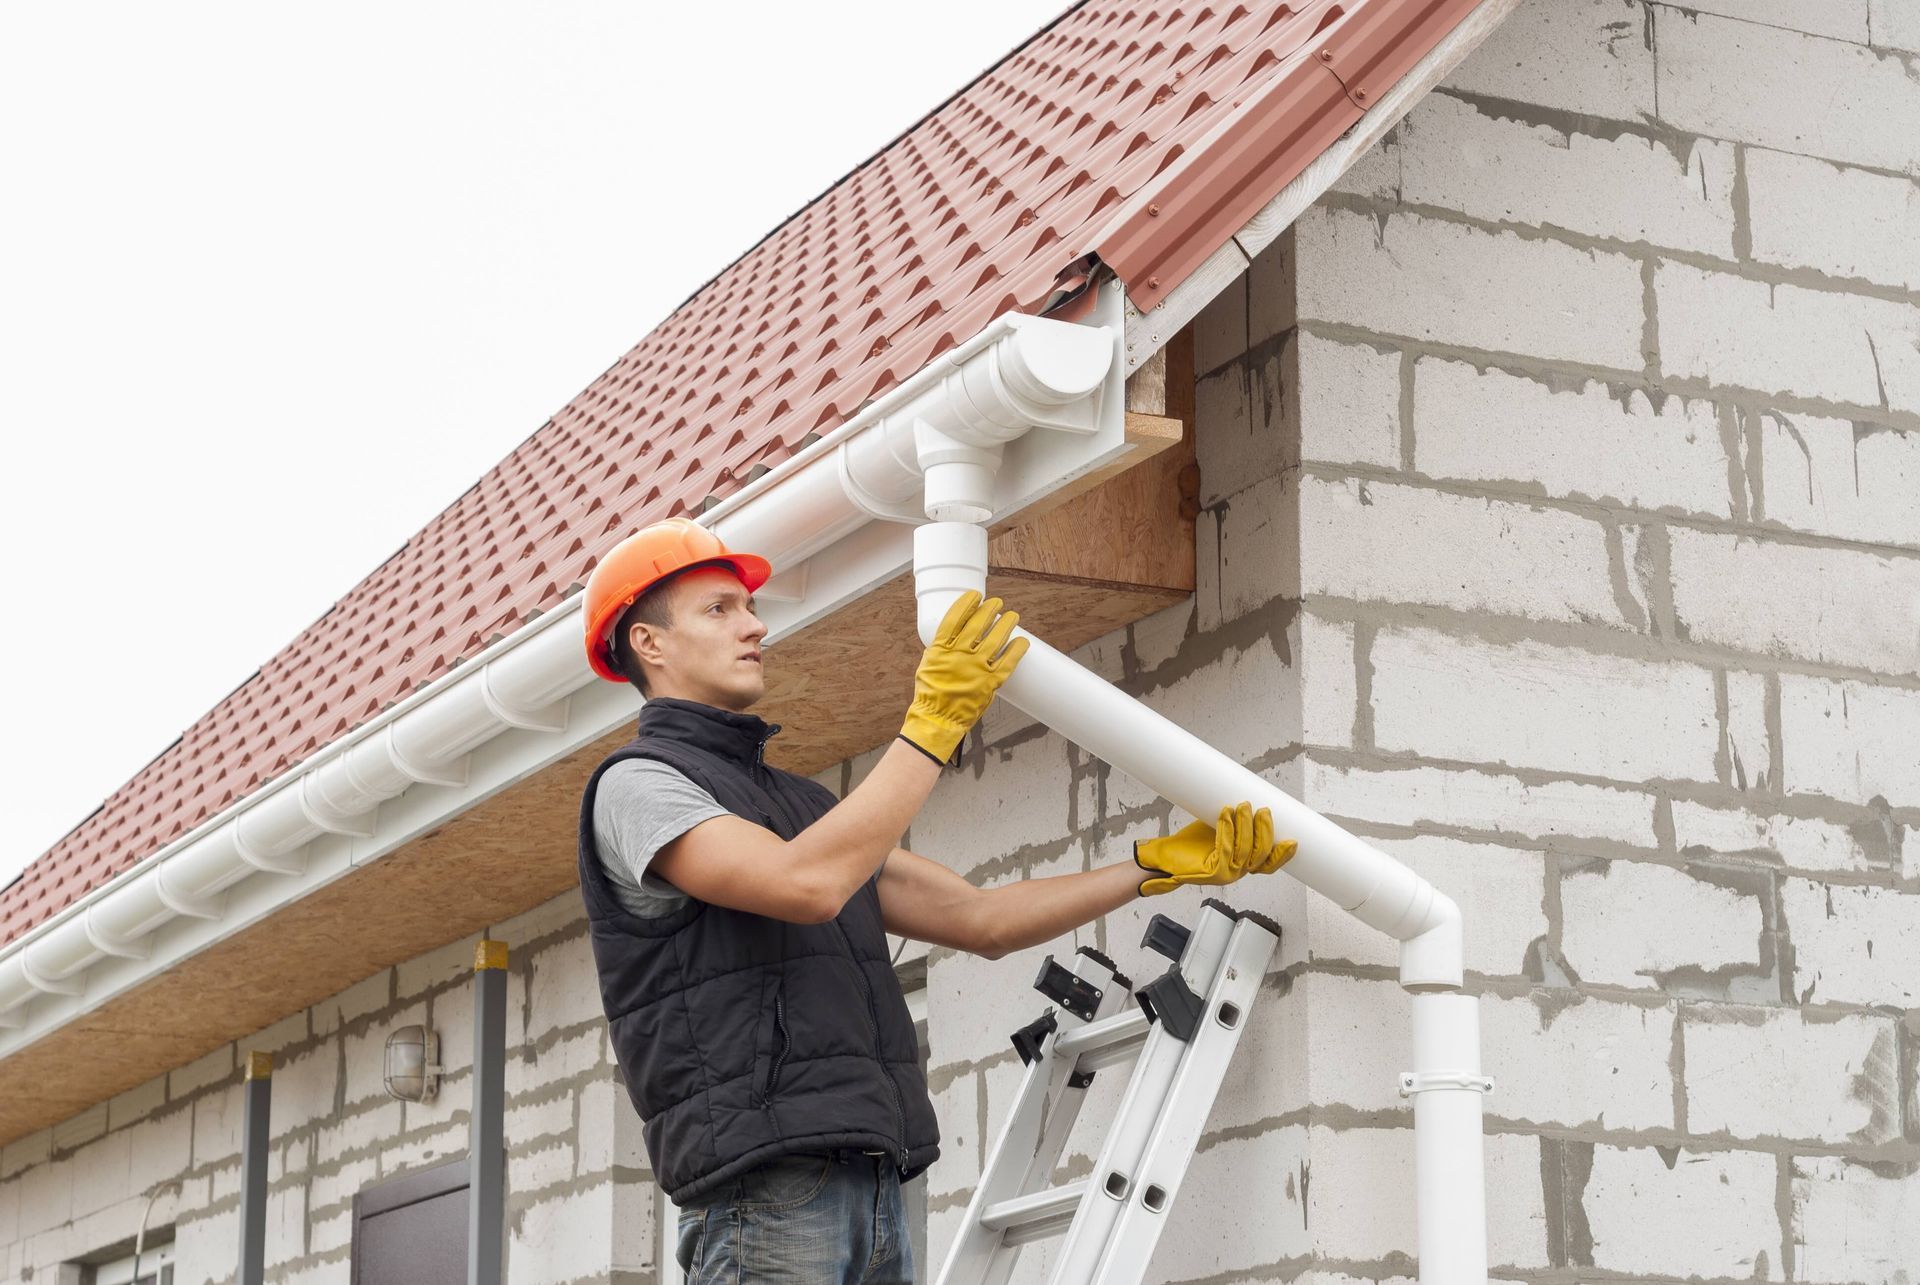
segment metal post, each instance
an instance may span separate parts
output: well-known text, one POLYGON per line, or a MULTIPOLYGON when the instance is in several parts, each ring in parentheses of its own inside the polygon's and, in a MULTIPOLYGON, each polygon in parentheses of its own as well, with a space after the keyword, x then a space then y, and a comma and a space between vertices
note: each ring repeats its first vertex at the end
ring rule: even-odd
POLYGON ((476 948, 474 984, 475 1018, 469 1156, 470 1192, 467 1278, 470 1285, 501 1285, 504 1238, 504 1150, 503 1127, 506 996, 508 946, 503 942, 483 938, 476 948))
POLYGON ((248 1052, 243 1084, 243 1126, 238 1285, 264 1285, 264 1246, 271 1095, 272 1053, 248 1052))

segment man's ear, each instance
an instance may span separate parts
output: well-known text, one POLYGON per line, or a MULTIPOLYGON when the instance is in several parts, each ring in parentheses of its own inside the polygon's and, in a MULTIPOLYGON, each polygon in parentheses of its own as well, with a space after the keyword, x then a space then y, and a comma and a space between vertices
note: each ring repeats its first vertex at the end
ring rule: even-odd
POLYGON ((635 657, 648 664, 659 665, 663 663, 664 653, 659 638, 660 628, 643 621, 636 621, 628 629, 628 643, 635 657))

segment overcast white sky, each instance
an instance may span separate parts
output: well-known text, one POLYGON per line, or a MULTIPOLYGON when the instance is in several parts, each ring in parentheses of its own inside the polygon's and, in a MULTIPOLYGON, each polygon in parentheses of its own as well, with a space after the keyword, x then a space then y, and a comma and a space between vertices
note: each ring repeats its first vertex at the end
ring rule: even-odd
POLYGON ((836 0, 805 4, 485 3, 122 3, 0 6, 0 424, 6 443, 0 516, 7 704, 0 884, 52 844, 732 258, 1055 15, 1066 0, 973 0, 961 7, 836 0))

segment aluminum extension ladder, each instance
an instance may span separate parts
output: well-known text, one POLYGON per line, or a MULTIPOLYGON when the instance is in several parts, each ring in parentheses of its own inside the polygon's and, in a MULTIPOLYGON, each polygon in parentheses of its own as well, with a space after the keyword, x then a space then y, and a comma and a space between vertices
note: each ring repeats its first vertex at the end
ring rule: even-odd
POLYGON ((1121 1285, 1142 1280, 1280 937, 1274 922, 1209 899, 1191 931, 1161 914, 1153 917, 1142 944, 1175 961, 1165 974, 1137 991, 1138 1007, 1125 1007, 1132 986, 1109 958, 1082 946, 1068 968, 1048 957, 1034 986, 1056 1005, 1011 1038, 1027 1067, 1020 1092, 989 1155, 962 1227, 938 1278, 939 1285, 1001 1285, 1009 1279, 1022 1245, 1066 1232, 1051 1279, 1052 1285, 1121 1285), (1095 1072, 1132 1059, 1133 1071, 1090 1178, 1047 1187, 1095 1072))

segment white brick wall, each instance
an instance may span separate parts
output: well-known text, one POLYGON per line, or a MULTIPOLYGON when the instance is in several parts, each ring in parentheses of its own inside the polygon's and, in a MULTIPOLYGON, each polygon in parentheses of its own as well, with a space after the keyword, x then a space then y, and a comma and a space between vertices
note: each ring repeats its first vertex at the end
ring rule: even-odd
POLYGON ((1846 1014, 1815 1020, 1789 1009, 1695 1009, 1682 1024, 1688 1129, 1698 1135, 1726 1134, 1739 1139, 1787 1139, 1832 1144, 1885 1142, 1897 1132, 1900 1109, 1896 1027, 1892 1019, 1846 1014))
POLYGON ((1413 367, 1418 424, 1414 454, 1415 469, 1429 477, 1484 482, 1554 497, 1600 501, 1643 510, 1668 510, 1725 518, 1732 513, 1727 443, 1721 437, 1715 405, 1705 400, 1666 396, 1657 411, 1645 393, 1632 389, 1617 395, 1603 383, 1576 380, 1570 389, 1495 369, 1425 358, 1413 367), (1643 467, 1649 457, 1663 461, 1657 471, 1643 467))
POLYGON ((1753 1153, 1609 1146, 1595 1144, 1583 1204, 1592 1243, 1593 1266, 1629 1275, 1782 1280, 1781 1235, 1775 1204, 1778 1165, 1774 1156, 1753 1153))
POLYGON ((1911 289, 1920 286, 1920 259, 1912 249, 1920 240, 1920 185, 1911 179, 1857 169, 1813 157, 1749 147, 1744 156, 1754 258, 1762 261, 1911 289))
POLYGON ((1651 663, 1532 642, 1496 643, 1453 637, 1427 628, 1381 631, 1372 650, 1375 741, 1382 749, 1418 752, 1428 757, 1598 776, 1635 784, 1654 779, 1712 779, 1716 734, 1711 674, 1695 665, 1651 663))
POLYGON ((1920 174, 1920 104, 1904 64, 1859 45, 1711 15, 1689 18, 1676 8, 1658 7, 1659 116, 1679 130, 1859 164, 1920 174), (1781 92, 1788 86, 1801 86, 1803 92, 1781 92))
POLYGON ((1791 1184, 1796 1280, 1826 1284, 1861 1281, 1898 1282, 1920 1259, 1920 1177, 1910 1174, 1889 1174, 1838 1156, 1799 1157, 1793 1162, 1791 1184))
POLYGON ((1707 972, 1726 969, 1756 970, 1761 964, 1760 940, 1764 922, 1760 898, 1665 866, 1634 861, 1614 861, 1566 875, 1559 886, 1564 923, 1560 939, 1566 960, 1582 980, 1590 984, 1642 988, 1654 986, 1667 973, 1686 968, 1707 972))
POLYGON ((1300 267, 1298 312, 1302 321, 1344 324, 1450 346, 1575 360, 1618 369, 1640 369, 1643 310, 1640 268, 1626 256, 1501 232, 1489 232, 1415 214, 1395 214, 1382 226, 1366 214, 1322 206, 1308 210, 1295 225, 1300 267), (1490 279, 1502 283, 1498 292, 1479 288, 1490 279))
POLYGON ((1772 414, 1760 421, 1767 520, 1804 532, 1878 544, 1920 548, 1920 508, 1912 500, 1920 491, 1920 431, 1905 431, 1831 417, 1772 414))

